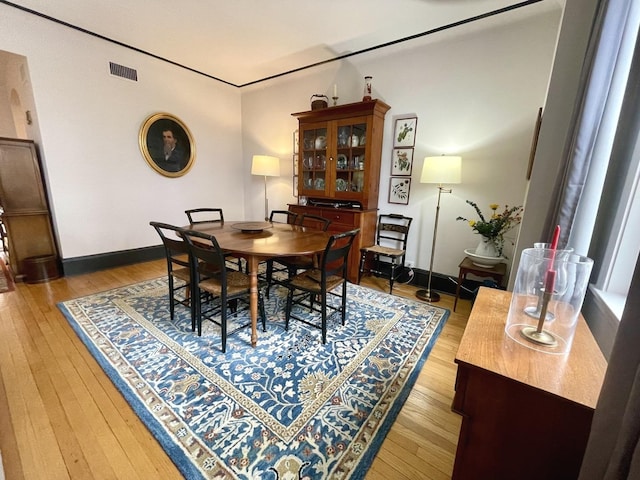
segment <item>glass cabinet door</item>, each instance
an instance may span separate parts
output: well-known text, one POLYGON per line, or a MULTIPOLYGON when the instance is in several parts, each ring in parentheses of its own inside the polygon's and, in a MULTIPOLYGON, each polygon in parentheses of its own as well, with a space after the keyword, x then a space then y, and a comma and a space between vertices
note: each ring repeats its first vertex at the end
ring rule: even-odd
POLYGON ((327 166, 328 162, 327 149, 327 126, 307 129, 302 130, 301 141, 302 153, 301 157, 302 165, 301 185, 305 195, 323 194, 328 184, 327 166))
POLYGON ((362 192, 364 188, 364 177, 366 157, 367 127, 366 119, 362 119, 362 123, 351 123, 353 120, 346 124, 339 122, 337 128, 336 144, 335 179, 335 191, 338 196, 351 196, 339 193, 343 192, 362 192))

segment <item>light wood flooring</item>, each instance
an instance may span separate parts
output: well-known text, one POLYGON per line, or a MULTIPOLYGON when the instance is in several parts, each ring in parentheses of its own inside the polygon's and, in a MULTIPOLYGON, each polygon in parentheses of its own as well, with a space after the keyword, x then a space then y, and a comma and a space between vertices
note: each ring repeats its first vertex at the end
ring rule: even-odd
MULTIPOLYGON (((175 466, 95 361, 56 306, 57 302, 166 275, 165 264, 163 260, 138 264, 85 275, 72 276, 40 284, 17 283, 15 291, 0 294, 0 450, 7 480, 103 479, 142 480, 158 479, 167 480, 182 478, 175 466)), ((366 476, 367 480, 448 479, 451 475, 461 419, 449 409, 453 398, 456 367, 453 361, 470 309, 469 301, 458 301, 457 313, 452 312, 413 389, 366 476)), ((366 277, 361 284, 386 291, 387 283, 381 279, 366 277)), ((393 293, 413 298, 415 288, 398 284, 393 293)), ((444 295, 438 305, 453 310, 453 297, 444 295)))

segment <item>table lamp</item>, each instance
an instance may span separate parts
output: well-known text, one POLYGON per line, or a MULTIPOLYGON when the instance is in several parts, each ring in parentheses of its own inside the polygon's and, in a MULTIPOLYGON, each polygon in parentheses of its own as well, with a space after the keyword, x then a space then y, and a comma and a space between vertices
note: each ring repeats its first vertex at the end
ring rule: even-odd
POLYGON ((267 176, 276 177, 280 175, 280 159, 276 157, 263 155, 254 155, 252 161, 251 174, 264 176, 264 185, 265 221, 269 220, 269 214, 267 192, 267 176))
POLYGON ((433 183, 438 184, 438 195, 435 218, 430 262, 427 289, 418 290, 416 293, 417 298, 427 302, 438 302, 440 299, 440 295, 432 290, 431 284, 438 224, 439 216, 441 193, 451 193, 453 189, 445 189, 442 184, 457 184, 461 183, 461 167, 462 159, 458 156, 447 156, 443 155, 434 157, 425 157, 420 181, 422 183, 433 183))

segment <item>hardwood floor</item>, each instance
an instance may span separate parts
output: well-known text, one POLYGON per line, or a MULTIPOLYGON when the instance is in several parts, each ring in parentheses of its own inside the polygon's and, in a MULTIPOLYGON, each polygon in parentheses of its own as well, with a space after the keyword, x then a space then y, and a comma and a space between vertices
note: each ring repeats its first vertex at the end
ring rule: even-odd
MULTIPOLYGON (((175 479, 183 478, 166 454, 95 361, 56 306, 57 302, 165 275, 166 262, 160 260, 89 274, 63 278, 42 284, 17 283, 15 291, 0 294, 0 450, 7 480, 30 479, 122 479, 126 480, 175 479)), ((461 419, 449 409, 453 398, 456 367, 453 361, 469 312, 469 301, 458 301, 458 312, 452 312, 415 385, 367 475, 367 480, 450 479, 461 419)), ((388 287, 384 280, 366 277, 362 285, 386 291, 388 287)), ((397 284, 393 293, 413 298, 415 288, 397 284)), ((444 294, 439 306, 452 310, 453 298, 444 294)))

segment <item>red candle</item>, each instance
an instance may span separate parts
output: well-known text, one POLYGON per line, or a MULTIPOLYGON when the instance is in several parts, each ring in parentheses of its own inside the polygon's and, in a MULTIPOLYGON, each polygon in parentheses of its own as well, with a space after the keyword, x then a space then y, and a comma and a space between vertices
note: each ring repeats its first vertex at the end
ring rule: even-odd
POLYGON ((556 271, 551 269, 546 272, 545 281, 545 293, 547 292, 552 294, 553 292, 555 281, 556 275, 556 271))
POLYGON ((554 250, 554 254, 555 256, 555 251, 557 248, 560 232, 560 227, 558 224, 555 228, 553 237, 551 245, 551 250, 554 250))
POLYGON ((560 227, 558 224, 555 228, 553 237, 550 248, 552 252, 551 252, 549 268, 546 273, 545 280, 545 293, 553 294, 553 291, 555 282, 556 272, 553 267, 554 267, 555 256, 560 234, 560 227))

